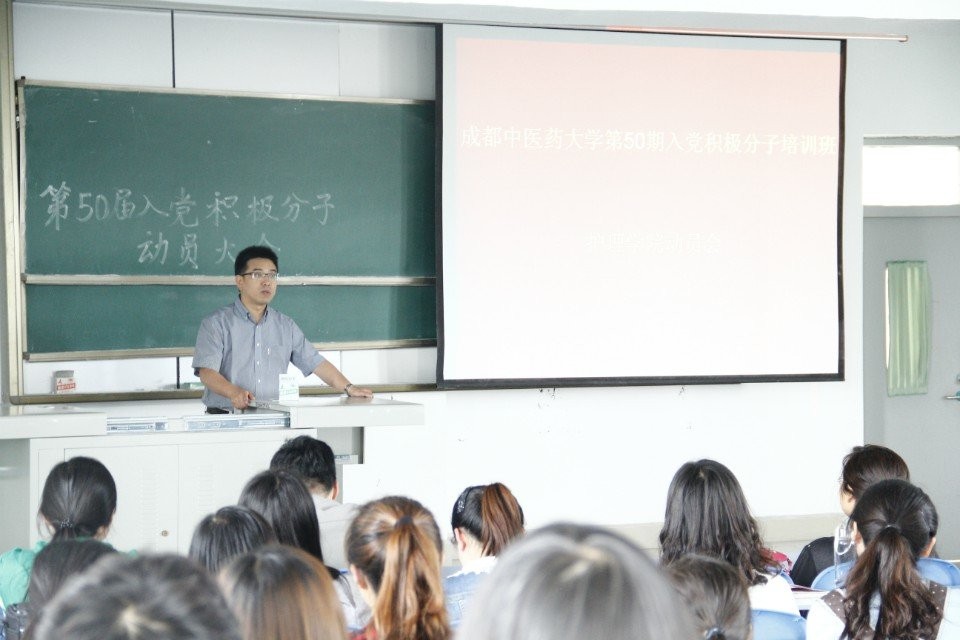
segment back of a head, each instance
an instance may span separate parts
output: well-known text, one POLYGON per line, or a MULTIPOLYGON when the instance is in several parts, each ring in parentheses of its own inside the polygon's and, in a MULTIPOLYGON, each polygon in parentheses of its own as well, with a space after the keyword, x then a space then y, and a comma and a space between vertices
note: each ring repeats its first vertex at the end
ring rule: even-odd
POLYGON ((694 638, 693 626, 677 595, 644 552, 620 535, 598 527, 568 524, 555 524, 528 534, 507 549, 490 575, 480 586, 458 632, 458 640, 579 640, 585 638, 603 638, 607 640, 677 640, 694 638))
POLYGON ((277 541, 273 528, 259 513, 243 506, 228 506, 220 509, 216 512, 205 517, 197 526, 192 537, 188 555, 214 574, 234 557, 265 545, 277 541))
POLYGON ((854 499, 859 499, 866 489, 877 482, 890 479, 910 480, 909 470, 905 461, 894 451, 884 446, 868 444, 863 446, 856 446, 844 457, 843 462, 841 480, 841 488, 851 494, 854 499))
POLYGON ((451 517, 451 527, 464 529, 480 543, 483 549, 483 554, 489 556, 498 556, 509 543, 524 533, 524 518, 523 511, 515 497, 506 486, 500 483, 468 487, 461 493, 454 505, 451 517))
POLYGON ((27 594, 30 605, 31 615, 37 615, 59 590, 67 579, 87 569, 102 557, 116 552, 111 546, 101 541, 89 539, 79 540, 57 540, 48 544, 36 555, 31 569, 29 586, 27 594))
POLYGON ((87 571, 70 579, 50 602, 31 630, 33 640, 59 640, 65 638, 72 640, 241 640, 236 621, 212 576, 187 558, 171 555, 145 555, 136 557, 114 554, 99 561, 87 571))
POLYGON ((666 574, 690 611, 704 640, 749 640, 751 635, 751 610, 747 585, 741 576, 727 563, 721 560, 696 554, 691 554, 680 558, 667 567, 666 574))
POLYGON ((724 560, 734 566, 749 584, 756 584, 765 580, 762 576, 775 562, 764 548, 756 522, 750 513, 744 493, 734 474, 724 465, 714 460, 704 459, 699 461, 684 463, 676 473, 669 487, 663 527, 658 535, 661 547, 660 561, 665 567, 685 554, 695 553, 724 560))
POLYGON ((923 581, 916 569, 916 560, 932 543, 937 524, 936 510, 928 495, 921 489, 903 480, 878 481, 866 489, 856 504, 851 515, 864 544, 864 549, 856 561, 847 579, 846 592, 850 607, 846 621, 848 630, 862 632, 869 629, 873 599, 879 593, 881 614, 877 631, 886 637, 909 638, 931 638, 933 626, 941 617, 928 585, 923 581))
POLYGON ((323 562, 323 558, 320 543, 320 531, 316 508, 308 490, 299 476, 289 471, 281 469, 261 472, 253 477, 242 490, 239 504, 260 514, 272 526, 278 542, 304 550, 323 562))
POLYGON ((115 481, 107 468, 100 461, 87 457, 75 457, 54 466, 44 484, 39 511, 41 517, 48 522, 54 533, 53 540, 93 537, 102 529, 108 528, 116 509, 117 493, 115 481))
POLYGON ((328 444, 318 439, 304 435, 285 442, 273 456, 270 462, 270 470, 285 469, 298 474, 311 489, 315 485, 326 493, 333 489, 336 482, 336 466, 334 453, 328 444))
POLYGON ((430 511, 417 501, 399 496, 390 496, 362 505, 350 526, 346 538, 347 561, 359 570, 376 595, 373 611, 373 622, 382 640, 445 640, 450 636, 441 578, 442 541, 436 521, 430 511))
POLYGON ((231 608, 239 621, 245 640, 343 640, 347 635, 341 607, 333 583, 324 566, 317 559, 298 549, 282 545, 266 545, 254 551, 237 556, 221 571, 219 580, 231 608))

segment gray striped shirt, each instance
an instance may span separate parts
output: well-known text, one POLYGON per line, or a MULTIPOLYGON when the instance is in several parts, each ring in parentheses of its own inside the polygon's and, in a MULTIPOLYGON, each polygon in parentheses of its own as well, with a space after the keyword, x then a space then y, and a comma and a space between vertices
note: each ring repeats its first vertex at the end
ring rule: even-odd
MULTIPOLYGON (((255 324, 238 297, 233 304, 224 307, 204 318, 198 333, 192 365, 194 369, 207 368, 217 371, 231 382, 253 393, 258 403, 277 399, 279 395, 279 374, 286 373, 291 362, 306 376, 313 372, 324 360, 293 320, 275 309, 267 308, 259 324, 255 324)), ((208 407, 232 410, 232 401, 205 388, 202 401, 208 407)))

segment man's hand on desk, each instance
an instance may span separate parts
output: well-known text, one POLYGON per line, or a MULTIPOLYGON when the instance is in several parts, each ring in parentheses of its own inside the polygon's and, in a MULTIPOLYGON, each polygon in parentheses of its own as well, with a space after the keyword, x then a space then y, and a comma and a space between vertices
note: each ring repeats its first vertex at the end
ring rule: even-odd
POLYGON ((348 384, 344 390, 344 391, 348 397, 363 397, 372 398, 374 394, 371 389, 356 386, 352 384, 348 384))
POLYGON ((246 408, 256 401, 254 395, 250 392, 239 387, 235 387, 235 392, 231 393, 230 397, 232 404, 235 409, 244 409, 246 408))

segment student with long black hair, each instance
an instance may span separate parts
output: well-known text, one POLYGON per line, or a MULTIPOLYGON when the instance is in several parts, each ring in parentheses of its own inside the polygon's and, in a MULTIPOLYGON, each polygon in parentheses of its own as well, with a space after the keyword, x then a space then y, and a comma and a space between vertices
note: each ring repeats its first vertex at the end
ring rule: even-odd
MULTIPOLYGON (((892 479, 910 480, 909 469, 902 457, 889 448, 879 445, 868 444, 861 446, 856 446, 843 458, 839 489, 839 500, 841 509, 845 515, 849 517, 858 499, 870 485, 883 480, 892 479)), ((833 535, 814 539, 802 549, 790 572, 791 577, 796 585, 810 586, 815 578, 825 569, 835 564, 833 535)), ((856 559, 855 551, 851 550, 841 558, 841 562, 856 559)))
POLYGON ((300 476, 283 469, 262 471, 247 482, 241 493, 239 503, 261 515, 273 529, 277 542, 303 550, 325 565, 337 591, 348 629, 362 629, 370 619, 371 612, 359 591, 358 586, 349 575, 325 564, 321 546, 319 524, 316 510, 308 489, 300 476))
POLYGON ((903 480, 885 480, 870 486, 858 500, 851 515, 855 525, 854 537, 860 554, 848 576, 845 588, 832 591, 812 606, 808 615, 807 640, 835 640, 839 638, 887 638, 901 640, 956 640, 960 635, 960 591, 924 579, 917 570, 917 558, 928 556, 936 541, 937 512, 928 495, 919 488, 903 480))
POLYGON ((733 566, 749 587, 751 608, 779 611, 799 616, 799 611, 788 582, 780 573, 780 568, 772 554, 763 544, 756 521, 751 515, 743 490, 733 473, 725 465, 713 460, 703 459, 698 461, 685 463, 676 473, 669 487, 664 524, 659 535, 661 565, 666 567, 686 554, 697 553, 722 560, 733 566))
MULTIPOLYGON (((91 538, 101 540, 106 537, 116 509, 117 501, 117 491, 115 481, 108 469, 100 461, 87 457, 75 457, 53 466, 44 484, 38 515, 38 523, 42 531, 53 541, 91 538)), ((42 539, 31 549, 15 548, 0 556, 0 604, 6 607, 23 601, 26 597, 32 566, 37 553, 48 543, 42 539)))

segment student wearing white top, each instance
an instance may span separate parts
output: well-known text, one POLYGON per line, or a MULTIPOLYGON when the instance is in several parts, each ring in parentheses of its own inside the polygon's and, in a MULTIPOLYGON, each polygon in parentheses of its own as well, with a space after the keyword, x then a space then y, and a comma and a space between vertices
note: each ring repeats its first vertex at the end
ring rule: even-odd
POLYGON ((303 435, 285 442, 271 458, 270 470, 284 469, 293 472, 301 477, 310 493, 315 505, 320 529, 320 543, 325 564, 344 571, 348 568, 344 548, 344 543, 347 529, 358 511, 358 505, 338 502, 340 488, 337 480, 335 455, 330 446, 322 440, 303 435))
POLYGON ((922 578, 917 570, 917 558, 928 556, 934 545, 938 519, 934 506, 925 492, 903 480, 884 480, 869 487, 859 499, 851 515, 854 525, 854 537, 859 556, 848 576, 845 589, 832 591, 811 607, 807 621, 807 640, 836 640, 842 636, 853 638, 881 637, 902 640, 955 640, 960 638, 960 592, 955 588, 947 588, 922 578))
POLYGON ((661 565, 666 567, 686 554, 696 553, 723 560, 732 565, 749 585, 749 595, 752 609, 762 609, 799 615, 799 610, 790 588, 771 552, 764 547, 756 522, 751 514, 741 487, 733 473, 724 465, 714 460, 704 459, 682 465, 671 482, 668 493, 664 524, 659 535, 661 565))

